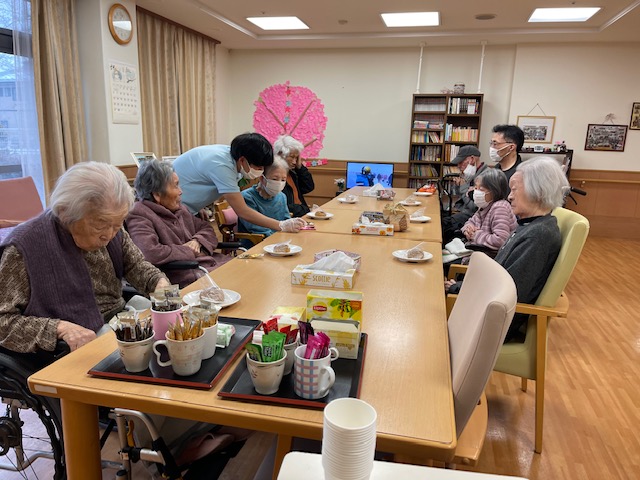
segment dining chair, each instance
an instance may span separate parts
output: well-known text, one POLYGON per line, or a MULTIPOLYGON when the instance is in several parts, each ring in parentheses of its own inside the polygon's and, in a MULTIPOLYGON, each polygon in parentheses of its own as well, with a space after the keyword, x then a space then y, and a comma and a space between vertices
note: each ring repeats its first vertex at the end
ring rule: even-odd
MULTIPOLYGON (((562 239, 561 248, 553 268, 543 288, 534 305, 517 303, 516 312, 530 315, 524 343, 510 342, 503 345, 494 370, 521 377, 522 390, 526 392, 528 379, 536 381, 535 404, 535 432, 534 451, 540 454, 542 450, 544 402, 544 383, 545 379, 548 331, 548 325, 551 318, 566 317, 570 303, 564 290, 576 265, 589 232, 589 222, 585 217, 573 211, 558 206, 552 213, 556 218, 562 239)), ((450 270, 449 277, 453 278, 464 271, 463 266, 453 265, 450 270)), ((449 295, 446 300, 449 307, 457 302, 454 295, 449 295)))
POLYGON ((15 226, 40 214, 43 210, 43 206, 36 188, 33 178, 28 176, 20 178, 0 180, 0 241, 4 240, 9 234, 15 226))
POLYGON ((255 234, 242 232, 238 232, 238 217, 234 210, 231 208, 226 200, 222 199, 217 201, 213 204, 214 208, 214 217, 219 230, 222 235, 224 242, 230 242, 241 241, 245 247, 249 247, 261 242, 267 237, 262 234, 255 234), (244 239, 248 242, 242 242, 244 239))
POLYGON ((487 424, 487 412, 484 391, 499 354, 514 313, 517 300, 517 294, 514 281, 505 269, 484 253, 476 252, 471 255, 465 279, 448 319, 448 326, 455 419, 458 442, 454 463, 476 464, 483 445, 487 424), (470 422, 472 415, 480 418, 470 422))

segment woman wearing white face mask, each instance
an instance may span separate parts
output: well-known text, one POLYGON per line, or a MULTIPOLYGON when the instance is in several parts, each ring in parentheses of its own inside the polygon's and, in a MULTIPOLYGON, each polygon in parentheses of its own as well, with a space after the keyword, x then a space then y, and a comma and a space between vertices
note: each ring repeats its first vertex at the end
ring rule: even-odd
MULTIPOLYGON (((259 182, 253 186, 241 192, 246 203, 249 207, 265 216, 272 218, 279 221, 290 219, 286 196, 281 192, 286 184, 286 180, 289 168, 285 159, 278 155, 275 155, 273 164, 265 168, 264 174, 260 178, 259 182)), ((238 231, 243 232, 270 235, 276 231, 269 228, 256 225, 239 217, 238 231)))
POLYGON ((473 246, 477 249, 481 249, 490 254, 495 254, 515 230, 517 223, 516 218, 507 199, 509 191, 505 174, 498 169, 487 169, 475 178, 475 187, 473 193, 473 199, 478 208, 477 212, 462 226, 462 232, 465 236, 469 246, 473 246))

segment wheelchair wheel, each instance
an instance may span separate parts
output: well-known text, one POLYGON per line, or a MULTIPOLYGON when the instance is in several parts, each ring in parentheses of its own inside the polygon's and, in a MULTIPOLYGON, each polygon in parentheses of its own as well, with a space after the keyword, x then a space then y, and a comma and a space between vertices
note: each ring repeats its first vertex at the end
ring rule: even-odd
POLYGON ((59 404, 57 400, 35 395, 30 392, 27 385, 27 378, 36 368, 30 371, 9 355, 0 352, 0 392, 3 404, 0 413, 0 472, 4 470, 18 472, 23 479, 49 479, 60 480, 66 478, 59 404))

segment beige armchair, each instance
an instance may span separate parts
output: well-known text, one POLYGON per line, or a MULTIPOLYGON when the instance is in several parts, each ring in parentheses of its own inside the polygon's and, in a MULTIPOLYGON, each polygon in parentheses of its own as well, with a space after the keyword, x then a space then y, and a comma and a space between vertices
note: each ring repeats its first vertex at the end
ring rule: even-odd
MULTIPOLYGON (((544 385, 546 366, 547 340, 547 328, 551 317, 567 317, 569 302, 563 291, 567 284, 576 265, 590 229, 588 219, 577 213, 560 207, 551 212, 557 219, 558 225, 562 238, 562 244, 558 257, 543 289, 534 305, 518 304, 515 312, 530 315, 524 343, 511 342, 503 345, 494 370, 522 377, 522 390, 526 391, 527 379, 536 380, 535 444, 534 451, 541 454, 542 446, 544 404, 544 385)), ((464 271, 463 266, 453 265, 449 273, 450 278, 464 271)), ((457 303, 455 295, 448 295, 447 300, 448 309, 457 303)))

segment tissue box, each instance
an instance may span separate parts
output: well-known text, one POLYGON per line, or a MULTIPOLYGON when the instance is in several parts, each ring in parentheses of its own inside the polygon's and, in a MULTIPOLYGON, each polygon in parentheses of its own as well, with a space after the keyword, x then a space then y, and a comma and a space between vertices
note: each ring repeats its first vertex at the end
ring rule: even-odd
POLYGON ((278 317, 278 327, 281 328, 287 325, 297 328, 297 322, 300 321, 307 322, 306 313, 306 307, 279 306, 271 313, 271 317, 278 317))
POLYGON ((362 322, 362 315, 363 293, 354 291, 339 292, 311 289, 307 295, 307 317, 316 332, 321 331, 327 334, 331 339, 331 346, 338 348, 341 358, 357 359, 362 322))
POLYGON ((329 250, 322 251, 314 254, 314 263, 323 258, 339 251, 343 252, 345 254, 354 260, 356 272, 360 270, 361 262, 361 257, 359 254, 342 250, 336 249, 331 249, 329 250))
POLYGON ((354 223, 352 227, 352 234, 365 235, 392 236, 394 235, 394 229, 393 225, 387 224, 382 225, 370 224, 354 223))
POLYGON ((317 289, 311 289, 307 294, 307 318, 310 319, 315 317, 318 318, 338 320, 352 320, 360 322, 362 319, 362 310, 363 296, 362 292, 352 291, 339 292, 317 289))
POLYGON ((320 270, 308 269, 306 265, 298 265, 291 271, 291 283, 294 285, 299 285, 318 286, 345 289, 353 287, 354 277, 356 270, 351 268, 344 272, 338 272, 326 270, 320 270))
POLYGON ((361 217, 365 217, 369 219, 369 221, 373 223, 376 222, 384 223, 384 216, 383 212, 377 211, 364 211, 361 215, 361 217))
POLYGON ((330 337, 330 346, 336 348, 339 353, 339 358, 350 359, 357 359, 358 355, 358 349, 360 341, 360 322, 345 320, 327 320, 319 318, 312 318, 311 323, 315 333, 322 332, 330 337))
POLYGON ((362 192, 362 196, 367 197, 377 197, 378 195, 377 190, 372 190, 366 189, 362 192))

